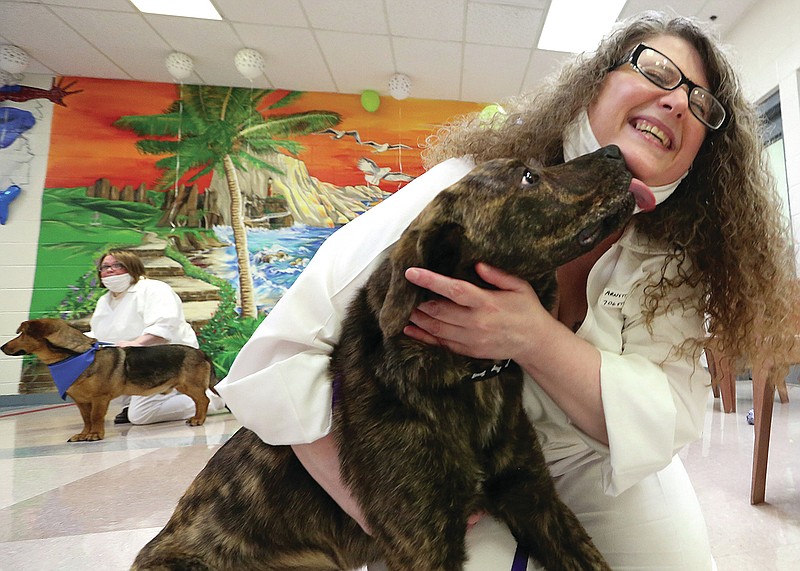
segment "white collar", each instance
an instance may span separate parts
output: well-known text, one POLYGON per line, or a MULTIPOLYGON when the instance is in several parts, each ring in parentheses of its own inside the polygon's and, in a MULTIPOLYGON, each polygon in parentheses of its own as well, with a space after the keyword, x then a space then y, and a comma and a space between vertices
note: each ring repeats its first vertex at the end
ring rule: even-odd
MULTIPOLYGON (((598 150, 600 146, 592 130, 587 111, 583 109, 575 119, 565 130, 563 140, 563 151, 565 162, 575 158, 598 150)), ((665 185, 650 188, 656 199, 656 205, 660 204, 670 196, 681 182, 688 174, 688 169, 680 178, 673 182, 665 185)), ((638 206, 635 213, 640 212, 638 206)))

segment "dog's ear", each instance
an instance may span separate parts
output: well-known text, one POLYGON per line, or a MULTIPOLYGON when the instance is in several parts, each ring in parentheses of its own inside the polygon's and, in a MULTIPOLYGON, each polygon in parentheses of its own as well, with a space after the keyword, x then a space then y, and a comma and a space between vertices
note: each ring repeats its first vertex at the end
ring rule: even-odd
POLYGON ((428 297, 428 292, 410 283, 405 277, 405 271, 410 267, 422 267, 446 275, 452 275, 461 258, 461 249, 463 241, 463 228, 456 223, 448 222, 413 230, 405 234, 398 243, 391 255, 391 276, 389 280, 388 289, 380 311, 379 322, 383 335, 387 338, 400 334, 409 321, 409 317, 413 309, 428 297))
POLYGON ((462 256, 462 248, 464 244, 464 233, 462 225, 452 222, 446 222, 435 227, 422 234, 418 241, 417 246, 421 261, 421 266, 444 275, 451 276, 455 273, 462 256))
POLYGON ((65 322, 58 320, 53 320, 44 327, 44 333, 43 338, 56 347, 79 353, 87 352, 92 346, 91 339, 69 325, 65 322))

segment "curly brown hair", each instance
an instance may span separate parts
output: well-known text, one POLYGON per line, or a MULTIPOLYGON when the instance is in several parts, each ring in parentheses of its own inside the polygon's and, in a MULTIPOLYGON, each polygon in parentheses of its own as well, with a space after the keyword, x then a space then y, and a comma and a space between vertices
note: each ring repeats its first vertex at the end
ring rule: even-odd
MULTIPOLYGON (((744 94, 722 46, 701 24, 689 18, 673 17, 657 12, 646 12, 623 22, 604 39, 595 52, 582 54, 548 79, 539 91, 503 102, 504 113, 486 119, 477 114, 468 115, 442 127, 427 140, 423 156, 428 167, 448 157, 472 155, 478 163, 497 157, 514 157, 549 165, 563 162, 563 134, 567 126, 594 100, 607 74, 625 60, 635 46, 655 36, 667 35, 682 38, 694 47, 705 64, 709 87, 732 117, 724 129, 709 132, 689 173, 670 197, 654 211, 635 216, 638 231, 672 248, 673 253, 666 258, 661 277, 648 287, 646 314, 650 322, 669 292, 686 283, 702 293, 693 300, 679 299, 669 303, 688 303, 707 316, 709 330, 726 354, 757 362, 768 355, 777 363, 784 363, 795 337, 794 323, 789 320, 796 290, 791 236, 780 215, 780 207, 763 151, 761 119, 744 94), (678 279, 667 280, 664 271, 675 260, 680 268, 678 279)), ((691 347, 702 347, 704 339, 692 339, 691 347)))

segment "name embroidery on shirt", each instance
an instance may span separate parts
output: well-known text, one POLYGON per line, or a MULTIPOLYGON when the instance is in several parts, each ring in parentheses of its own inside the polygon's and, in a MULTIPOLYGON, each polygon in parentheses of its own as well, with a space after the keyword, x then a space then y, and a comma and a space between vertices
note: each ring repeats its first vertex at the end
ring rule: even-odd
POLYGON ((615 308, 622 308, 624 304, 628 294, 612 290, 607 288, 604 291, 601 297, 600 302, 602 307, 615 308))

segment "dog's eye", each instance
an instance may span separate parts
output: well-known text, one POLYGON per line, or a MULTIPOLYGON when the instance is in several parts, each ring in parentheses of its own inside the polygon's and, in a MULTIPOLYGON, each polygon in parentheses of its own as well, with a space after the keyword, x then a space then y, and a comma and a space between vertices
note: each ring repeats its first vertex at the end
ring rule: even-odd
POLYGON ((525 169, 522 180, 522 185, 532 185, 537 183, 539 178, 537 174, 533 172, 528 169, 525 169))

